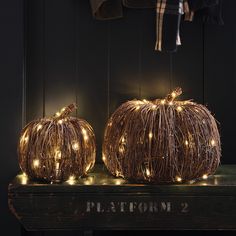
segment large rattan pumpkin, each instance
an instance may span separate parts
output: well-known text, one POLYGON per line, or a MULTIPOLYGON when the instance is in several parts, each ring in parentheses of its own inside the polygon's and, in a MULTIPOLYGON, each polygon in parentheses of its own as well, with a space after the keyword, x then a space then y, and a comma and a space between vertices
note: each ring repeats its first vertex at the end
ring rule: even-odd
POLYGON ((19 165, 23 172, 32 179, 41 179, 52 182, 57 182, 64 181, 69 179, 72 180, 84 175, 94 166, 95 160, 95 136, 92 127, 84 120, 68 116, 76 108, 73 103, 55 114, 52 118, 44 118, 32 121, 23 129, 20 137, 18 149, 19 165))
POLYGON ((177 101, 174 99, 182 93, 182 89, 178 88, 164 99, 159 99, 152 101, 142 100, 135 100, 129 101, 121 105, 114 113, 109 120, 105 132, 103 147, 103 160, 107 168, 113 175, 140 182, 171 183, 188 181, 200 178, 206 178, 214 173, 218 166, 220 161, 221 152, 220 139, 216 121, 209 111, 205 106, 190 101, 177 101))

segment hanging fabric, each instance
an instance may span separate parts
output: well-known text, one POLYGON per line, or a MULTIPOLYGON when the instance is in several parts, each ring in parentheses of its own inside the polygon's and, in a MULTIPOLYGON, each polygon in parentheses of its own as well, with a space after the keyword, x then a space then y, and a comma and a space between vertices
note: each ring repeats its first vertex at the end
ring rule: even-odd
POLYGON ((123 7, 121 1, 122 0, 90 0, 92 11, 94 17, 99 20, 104 20, 120 18, 123 16, 123 7))
POLYGON ((95 18, 100 20, 113 19, 119 18, 123 16, 123 6, 130 8, 153 8, 153 10, 156 6, 156 1, 158 0, 90 0, 92 11, 93 14, 95 18))
POLYGON ((174 52, 177 50, 177 46, 181 44, 179 32, 180 23, 181 19, 181 15, 184 13, 183 10, 183 0, 157 0, 156 15, 156 43, 155 50, 160 51, 165 51, 174 52))
POLYGON ((93 15, 96 19, 103 20, 115 19, 123 17, 123 7, 134 8, 151 8, 156 9, 156 38, 155 51, 161 51, 174 52, 177 50, 177 46, 181 45, 180 34, 180 25, 182 16, 184 13, 184 20, 189 21, 193 21, 195 15, 198 14, 202 16, 204 22, 215 23, 220 25, 223 24, 222 15, 222 0, 90 0, 93 15))
POLYGON ((155 8, 157 3, 157 0, 123 0, 123 5, 130 8, 155 8))
POLYGON ((224 24, 222 16, 222 8, 223 0, 187 0, 189 8, 189 13, 185 15, 185 20, 187 20, 192 21, 195 14, 196 13, 202 17, 203 21, 203 22, 208 23, 222 25, 224 24), (189 16, 189 15, 191 15, 190 19, 189 16))

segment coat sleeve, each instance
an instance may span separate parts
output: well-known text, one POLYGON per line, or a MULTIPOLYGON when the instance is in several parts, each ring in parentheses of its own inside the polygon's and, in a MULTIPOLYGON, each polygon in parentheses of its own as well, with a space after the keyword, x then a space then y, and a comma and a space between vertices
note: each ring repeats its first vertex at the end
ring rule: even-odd
POLYGON ((209 23, 217 24, 219 25, 223 25, 224 23, 222 17, 222 4, 223 0, 187 0, 189 5, 189 9, 194 12, 196 11, 198 14, 198 15, 202 16, 204 22, 209 23))
POLYGON ((204 8, 213 6, 218 4, 219 2, 219 0, 188 0, 189 7, 191 11, 196 11, 204 8))
POLYGON ((119 18, 123 16, 122 0, 90 0, 91 7, 93 16, 97 19, 101 20, 105 20, 119 18))
POLYGON ((123 0, 123 5, 130 8, 156 8, 156 6, 157 0, 123 0))
POLYGON ((203 9, 200 13, 202 14, 204 22, 212 24, 223 25, 224 25, 224 22, 222 16, 222 0, 219 0, 219 4, 203 9))

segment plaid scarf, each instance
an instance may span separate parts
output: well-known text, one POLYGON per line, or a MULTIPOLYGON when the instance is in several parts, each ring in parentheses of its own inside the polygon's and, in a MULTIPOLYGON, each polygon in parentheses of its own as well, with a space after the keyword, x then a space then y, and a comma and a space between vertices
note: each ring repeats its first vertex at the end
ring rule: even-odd
POLYGON ((179 31, 181 16, 184 12, 183 4, 183 0, 157 0, 156 13, 156 43, 155 50, 160 51, 166 51, 173 52, 177 50, 177 45, 181 44, 180 40, 179 31))

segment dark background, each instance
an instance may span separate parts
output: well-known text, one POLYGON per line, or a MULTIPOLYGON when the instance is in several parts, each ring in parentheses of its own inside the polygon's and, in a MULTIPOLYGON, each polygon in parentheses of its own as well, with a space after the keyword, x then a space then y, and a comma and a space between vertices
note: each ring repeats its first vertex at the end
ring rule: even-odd
POLYGON ((235 108, 236 78, 236 37, 235 15, 236 1, 232 0, 224 1, 223 17, 225 22, 225 26, 204 25, 199 17, 193 23, 183 22, 181 27, 182 45, 175 54, 161 53, 154 52, 155 38, 155 11, 145 10, 125 9, 124 18, 112 21, 97 21, 92 18, 89 0, 0 0, 0 49, 1 113, 1 153, 0 176, 1 195, 0 200, 0 221, 2 232, 8 230, 9 235, 19 235, 20 229, 16 219, 9 213, 7 205, 7 186, 10 181, 19 170, 16 152, 17 140, 22 126, 27 122, 33 119, 54 114, 57 110, 72 102, 78 102, 78 111, 74 114, 89 121, 96 133, 98 150, 97 161, 101 159, 101 144, 105 123, 110 114, 124 101, 135 98, 145 98, 149 99, 163 97, 172 89, 177 86, 182 87, 184 92, 182 99, 193 99, 208 106, 220 123, 223 150, 222 163, 236 164, 233 153, 236 128, 235 122, 236 116, 235 108))

